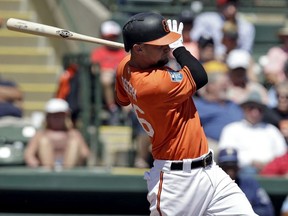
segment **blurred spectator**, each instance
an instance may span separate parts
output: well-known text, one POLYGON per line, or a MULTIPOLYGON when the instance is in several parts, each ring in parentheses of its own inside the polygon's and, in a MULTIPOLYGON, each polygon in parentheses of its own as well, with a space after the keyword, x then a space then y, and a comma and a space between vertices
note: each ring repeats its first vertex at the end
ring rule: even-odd
POLYGON ((282 205, 281 210, 281 215, 279 216, 288 216, 288 197, 287 195, 282 205))
POLYGON ((151 142, 150 138, 144 130, 138 120, 133 110, 129 111, 129 116, 131 120, 132 132, 132 139, 136 146, 136 155, 134 163, 134 167, 139 168, 150 168, 151 166, 151 160, 152 156, 151 151, 151 142))
POLYGON ((214 42, 212 37, 205 35, 201 35, 198 41, 199 57, 199 59, 198 59, 202 64, 209 61, 215 60, 215 49, 214 42))
POLYGON ((270 48, 264 57, 265 62, 262 62, 263 66, 263 70, 265 79, 265 84, 269 90, 269 106, 274 108, 277 104, 276 95, 274 87, 277 83, 281 82, 286 79, 287 79, 288 67, 288 24, 282 28, 278 30, 278 36, 281 42, 281 45, 273 46, 275 47, 270 48))
POLYGON ((218 158, 218 163, 221 168, 234 180, 247 197, 252 206, 253 209, 257 215, 262 216, 274 216, 274 208, 272 203, 268 195, 264 189, 260 185, 258 181, 251 177, 247 176, 243 176, 239 174, 238 158, 238 154, 236 149, 232 148, 226 148, 220 150, 218 158))
MULTIPOLYGON (((239 48, 237 43, 238 39, 238 29, 237 24, 229 20, 227 21, 225 21, 222 30, 223 34, 222 43, 223 44, 225 48, 225 52, 222 56, 220 55, 217 56, 217 59, 221 60, 225 62, 226 62, 227 56, 234 50, 241 50, 241 48, 239 48)), ((251 54, 250 56, 250 59, 249 66, 247 70, 247 77, 249 80, 259 82, 259 80, 256 73, 254 68, 255 64, 251 54)), ((246 50, 242 51, 245 52, 245 51, 246 50)))
POLYGON ((284 176, 288 178, 288 149, 285 154, 281 156, 277 157, 270 162, 264 166, 260 173, 260 175, 265 176, 284 176))
POLYGON ((68 103, 62 99, 51 98, 47 103, 45 107, 46 117, 45 128, 38 130, 34 137, 31 138, 25 150, 25 161, 28 166, 33 167, 37 167, 42 166, 48 168, 56 168, 60 167, 67 168, 72 168, 76 166, 83 165, 86 161, 90 153, 89 149, 81 134, 77 129, 73 128, 70 116, 68 103))
MULTIPOLYGON (((105 105, 105 108, 107 108, 110 114, 109 122, 108 124, 114 125, 118 125, 120 120, 119 119, 119 113, 120 111, 118 106, 115 101, 114 94, 114 79, 116 71, 117 64, 127 55, 124 49, 116 48, 109 46, 102 46, 92 50, 91 55, 91 63, 98 63, 100 67, 100 80, 102 84, 103 93, 105 105)), ((102 23, 100 30, 101 38, 112 41, 116 41, 120 40, 121 34, 121 29, 120 25, 116 22, 112 20, 107 20, 102 23)))
POLYGON ((17 84, 11 81, 5 80, 0 77, 0 118, 9 116, 16 117, 22 117, 23 112, 22 107, 23 94, 21 90, 18 88, 17 84))
POLYGON ((217 155, 218 147, 218 142, 223 128, 228 124, 243 119, 243 112, 240 106, 231 101, 227 99, 227 88, 229 88, 229 80, 226 73, 212 72, 207 71, 208 77, 209 82, 203 87, 199 93, 200 97, 195 98, 195 104, 199 113, 200 119, 206 135, 208 139, 209 147, 213 149, 215 154, 217 155))
POLYGON ((233 22, 228 20, 224 22, 222 30, 223 34, 222 41, 221 41, 224 46, 225 50, 225 52, 222 57, 221 55, 220 57, 224 62, 226 58, 229 53, 230 52, 235 49, 237 49, 238 31, 236 23, 233 22))
POLYGON ((262 121, 264 109, 267 108, 258 92, 252 92, 241 105, 244 112, 244 118, 243 120, 231 123, 225 126, 222 131, 219 142, 219 149, 230 147, 237 149, 239 157, 239 165, 243 174, 256 174, 260 172, 265 165, 277 157, 285 154, 287 147, 283 136, 276 126, 262 121))
POLYGON ((281 42, 281 45, 278 45, 273 47, 269 49, 266 55, 267 58, 264 67, 264 71, 265 77, 269 83, 270 82, 272 83, 270 84, 278 83, 286 79, 284 70, 285 63, 288 59, 288 25, 278 30, 278 36, 281 42))
POLYGON ((264 112, 264 121, 268 122, 274 125, 279 128, 285 138, 287 143, 288 143, 288 80, 282 82, 277 84, 275 87, 277 99, 277 106, 273 108, 268 112, 264 112))
POLYGON ((257 92, 261 97, 264 104, 268 104, 268 96, 267 91, 264 86, 257 82, 253 81, 249 79, 247 69, 248 71, 251 64, 251 55, 247 51, 239 49, 235 49, 229 53, 226 60, 227 65, 229 69, 229 75, 232 85, 229 89, 228 94, 228 98, 240 105, 247 97, 251 92, 257 92))
POLYGON ((68 102, 70 110, 72 123, 73 123, 73 127, 77 127, 77 122, 79 115, 81 111, 81 102, 80 79, 78 71, 78 64, 77 64, 75 59, 74 58, 74 63, 71 59, 69 63, 67 59, 65 63, 64 64, 64 71, 59 78, 59 83, 58 88, 55 94, 55 98, 60 98, 65 100, 68 102))
MULTIPOLYGON (((275 87, 278 101, 278 105, 269 112, 267 112, 266 117, 266 121, 270 122, 277 126, 284 137, 288 148, 288 80, 287 80, 276 85, 275 87)), ((286 175, 288 178, 288 150, 287 148, 287 153, 282 156, 276 158, 265 166, 261 172, 262 175, 268 175, 272 176, 277 175, 286 175)))
MULTIPOLYGON (((208 74, 215 73, 222 73, 227 75, 228 73, 228 68, 226 64, 225 63, 218 60, 211 60, 203 63, 202 64, 204 68, 208 74)), ((229 83, 229 80, 228 81, 229 83)))
POLYGON ((215 49, 216 55, 222 55, 225 53, 225 49, 222 43, 221 43, 223 35, 222 29, 225 21, 229 20, 234 23, 238 26, 238 39, 237 43, 238 48, 243 49, 249 52, 252 52, 255 35, 255 27, 241 16, 239 14, 237 10, 239 1, 237 0, 216 0, 217 8, 217 12, 204 12, 197 15, 194 21, 194 25, 193 29, 190 34, 191 38, 196 41, 198 41, 201 35, 208 35, 212 37, 214 41, 215 45, 215 49))

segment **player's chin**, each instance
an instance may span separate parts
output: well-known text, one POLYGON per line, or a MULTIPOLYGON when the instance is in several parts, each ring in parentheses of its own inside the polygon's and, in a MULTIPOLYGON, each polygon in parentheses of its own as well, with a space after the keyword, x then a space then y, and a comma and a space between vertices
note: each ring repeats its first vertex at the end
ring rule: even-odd
POLYGON ((168 56, 166 57, 161 59, 157 62, 157 66, 161 67, 165 65, 169 62, 169 60, 168 56))

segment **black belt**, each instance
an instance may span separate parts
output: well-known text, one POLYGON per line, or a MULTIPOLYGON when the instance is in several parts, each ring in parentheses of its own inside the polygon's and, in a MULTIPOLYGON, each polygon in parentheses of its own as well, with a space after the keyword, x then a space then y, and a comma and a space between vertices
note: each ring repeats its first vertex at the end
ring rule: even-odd
MULTIPOLYGON (((203 159, 195 161, 192 161, 191 164, 191 169, 201 168, 201 167, 205 168, 207 166, 211 165, 213 160, 212 153, 211 151, 210 153, 206 155, 203 159)), ((172 162, 171 165, 170 170, 183 170, 183 162, 172 162)))

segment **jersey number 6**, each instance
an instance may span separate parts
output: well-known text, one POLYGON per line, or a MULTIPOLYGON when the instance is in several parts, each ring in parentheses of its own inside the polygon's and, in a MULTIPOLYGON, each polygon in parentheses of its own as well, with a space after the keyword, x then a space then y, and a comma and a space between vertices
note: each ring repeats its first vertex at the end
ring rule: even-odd
POLYGON ((132 104, 133 108, 138 120, 142 127, 148 135, 149 137, 153 137, 154 133, 154 131, 151 124, 143 118, 141 118, 138 116, 138 112, 142 114, 144 114, 144 111, 138 106, 134 104, 132 104))

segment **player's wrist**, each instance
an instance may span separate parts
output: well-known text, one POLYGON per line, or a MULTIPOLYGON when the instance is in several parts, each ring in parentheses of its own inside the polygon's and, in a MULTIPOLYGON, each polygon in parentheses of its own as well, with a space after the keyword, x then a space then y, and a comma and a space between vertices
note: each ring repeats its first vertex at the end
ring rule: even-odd
POLYGON ((169 45, 169 46, 172 50, 172 52, 175 50, 180 47, 184 47, 183 43, 182 42, 182 41, 177 42, 179 41, 174 42, 174 43, 169 45))
POLYGON ((184 46, 183 43, 183 39, 182 32, 184 27, 182 22, 178 23, 180 24, 178 25, 176 20, 169 20, 171 19, 167 20, 167 23, 170 30, 172 32, 178 33, 181 37, 177 40, 174 42, 170 44, 169 45, 169 46, 172 50, 173 51, 178 48, 184 46))

